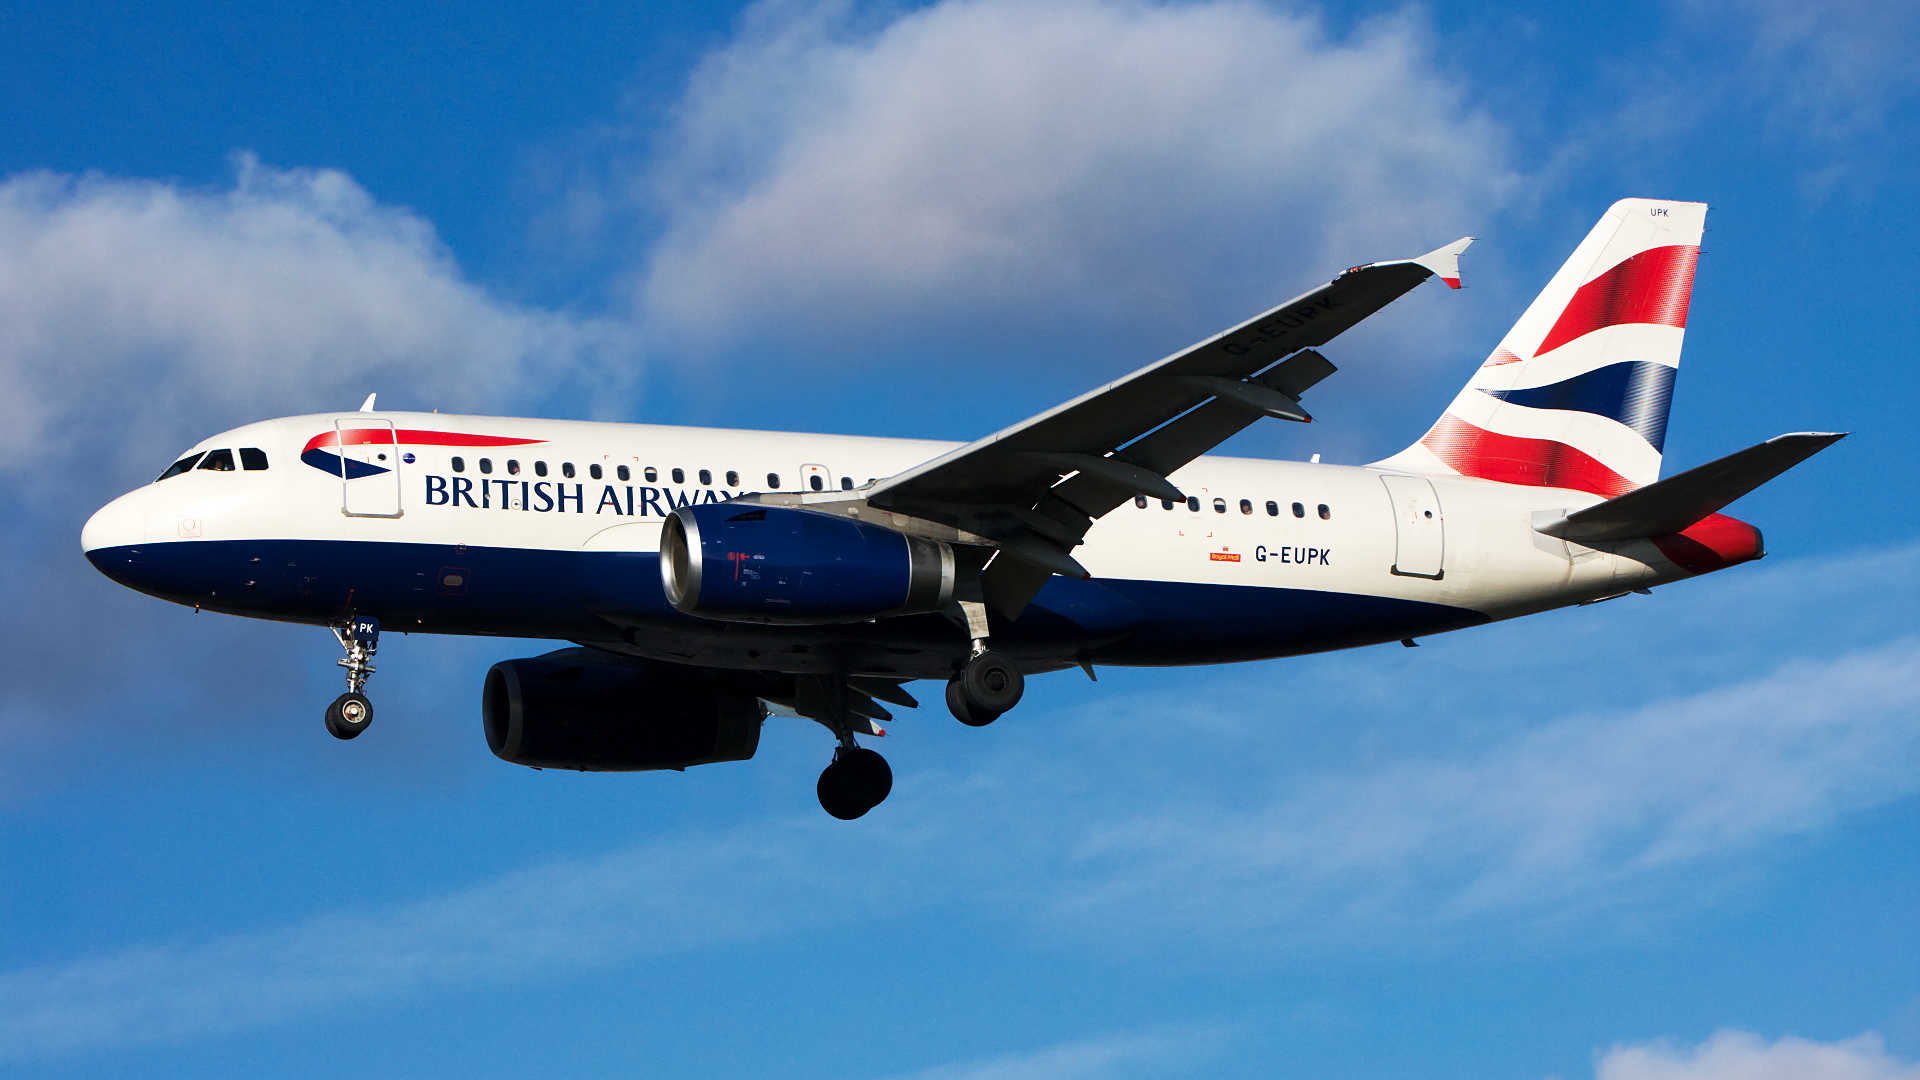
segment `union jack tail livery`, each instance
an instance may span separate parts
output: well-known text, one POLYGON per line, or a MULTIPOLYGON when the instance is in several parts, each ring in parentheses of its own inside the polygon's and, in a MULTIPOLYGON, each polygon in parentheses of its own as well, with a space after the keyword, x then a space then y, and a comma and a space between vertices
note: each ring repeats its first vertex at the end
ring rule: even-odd
POLYGON ((1658 480, 1671 390, 1679 361, 1706 204, 1625 198, 1612 205, 1422 440, 1379 466, 1429 473, 1448 472, 1504 483, 1579 490, 1612 498, 1658 480))

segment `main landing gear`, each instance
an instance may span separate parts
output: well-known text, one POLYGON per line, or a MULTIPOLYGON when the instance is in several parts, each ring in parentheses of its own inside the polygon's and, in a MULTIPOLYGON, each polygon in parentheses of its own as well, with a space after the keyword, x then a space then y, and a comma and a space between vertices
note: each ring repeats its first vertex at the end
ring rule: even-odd
POLYGON ((892 787, 892 769, 879 753, 857 745, 855 731, 876 735, 885 733, 872 721, 892 718, 873 698, 877 696, 905 707, 917 707, 915 700, 890 681, 819 675, 801 675, 796 678, 795 696, 790 702, 795 711, 828 727, 839 742, 832 759, 820 775, 815 789, 821 806, 836 819, 853 820, 863 816, 887 798, 892 787))
POLYGON ((947 685, 946 700, 951 713, 964 724, 977 727, 989 724, 1017 705, 1024 692, 1024 677, 1010 658, 989 648, 985 606, 977 602, 962 601, 961 606, 966 616, 972 641, 972 653, 968 661, 947 685))
POLYGON ((325 716, 326 729, 336 738, 345 740, 354 738, 366 730, 373 716, 373 706, 363 692, 366 681, 376 671, 370 660, 377 651, 379 620, 372 617, 356 617, 345 627, 330 627, 348 656, 337 663, 347 671, 348 691, 328 706, 325 716))

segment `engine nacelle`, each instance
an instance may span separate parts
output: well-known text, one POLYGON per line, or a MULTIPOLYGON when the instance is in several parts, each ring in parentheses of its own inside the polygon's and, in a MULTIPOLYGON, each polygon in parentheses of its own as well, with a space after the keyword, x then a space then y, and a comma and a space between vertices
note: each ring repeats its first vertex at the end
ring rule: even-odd
POLYGON ((661 536, 661 572, 667 598, 682 613, 719 620, 784 624, 838 623, 941 610, 953 602, 955 557, 948 544, 813 510, 732 502, 678 507, 666 520, 661 536))
POLYGON ((500 759, 525 766, 590 771, 645 771, 749 759, 755 754, 765 712, 752 692, 730 684, 727 673, 711 673, 643 661, 605 662, 585 648, 498 663, 489 670, 483 692, 483 721, 489 747, 500 759))

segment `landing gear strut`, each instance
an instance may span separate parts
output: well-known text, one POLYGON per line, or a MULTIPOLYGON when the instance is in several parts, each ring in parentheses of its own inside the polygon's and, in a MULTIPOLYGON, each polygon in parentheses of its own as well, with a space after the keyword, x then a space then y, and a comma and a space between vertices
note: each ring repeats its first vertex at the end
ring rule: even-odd
POLYGON ((986 726, 1018 704, 1024 692, 1024 677, 1010 658, 989 648, 985 606, 977 602, 962 601, 960 605, 967 618, 973 653, 967 662, 948 684, 945 697, 950 710, 957 719, 970 726, 986 726))
POLYGON ((378 618, 356 617, 345 627, 330 627, 348 656, 337 663, 347 671, 348 692, 336 699, 326 710, 325 722, 328 732, 338 739, 352 739, 366 730, 373 716, 373 706, 362 691, 368 679, 376 671, 370 660, 377 651, 379 628, 378 618))

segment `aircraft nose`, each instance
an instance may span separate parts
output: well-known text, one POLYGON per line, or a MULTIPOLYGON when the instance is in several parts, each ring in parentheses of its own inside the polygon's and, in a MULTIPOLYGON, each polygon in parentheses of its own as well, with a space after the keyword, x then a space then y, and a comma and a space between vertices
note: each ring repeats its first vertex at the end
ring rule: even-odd
POLYGON ((81 538, 83 551, 89 554, 106 549, 136 545, 145 542, 144 515, 137 493, 130 493, 114 500, 95 512, 83 527, 81 538))

